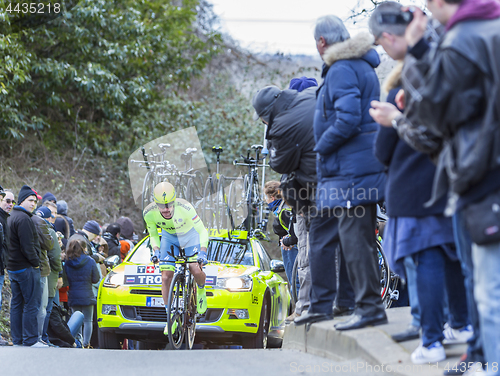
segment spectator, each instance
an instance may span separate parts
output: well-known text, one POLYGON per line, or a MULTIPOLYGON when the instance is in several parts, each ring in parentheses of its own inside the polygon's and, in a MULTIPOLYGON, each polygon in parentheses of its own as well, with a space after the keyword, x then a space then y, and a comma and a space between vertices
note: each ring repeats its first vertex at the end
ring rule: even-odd
MULTIPOLYGON (((48 254, 53 248, 56 241, 51 235, 49 230, 50 224, 39 215, 34 215, 32 219, 37 230, 39 242, 40 266, 40 270, 41 278, 40 282, 41 286, 41 303, 37 318, 38 324, 39 337, 41 338, 46 315, 46 309, 48 302, 48 276, 50 275, 51 271, 48 254)), ((44 212, 50 214, 50 210, 46 206, 44 212)))
POLYGON ((48 192, 44 195, 43 194, 42 200, 41 200, 44 206, 46 202, 52 202, 54 204, 58 203, 56 198, 52 193, 48 192))
POLYGON ((70 316, 68 312, 62 307, 61 307, 54 302, 51 312, 48 329, 47 331, 50 342, 59 347, 82 347, 78 340, 74 339, 81 330, 84 320, 84 316, 82 312, 76 311, 70 316), (67 323, 65 317, 69 317, 67 323))
POLYGON ((48 327, 54 300, 56 293, 58 282, 62 287, 62 277, 61 250, 58 237, 54 229, 53 224, 55 221, 55 214, 48 208, 50 207, 42 206, 37 209, 36 214, 45 220, 46 220, 49 225, 49 231, 54 243, 53 247, 47 252, 50 266, 50 273, 47 279, 47 291, 48 297, 46 310, 46 314, 41 336, 41 340, 45 343, 50 344, 47 332, 48 327))
POLYGON ((9 257, 7 266, 12 292, 10 318, 11 322, 11 333, 14 345, 18 345, 38 347, 49 347, 38 340, 37 316, 41 301, 40 268, 39 242, 36 227, 32 220, 33 211, 36 207, 37 199, 36 193, 28 186, 24 185, 19 192, 18 199, 19 205, 14 207, 8 221, 10 234, 9 257))
POLYGON ((99 282, 100 278, 99 270, 94 260, 90 256, 86 254, 87 248, 87 243, 83 237, 72 237, 68 243, 66 255, 68 260, 65 262, 64 269, 69 283, 68 304, 73 310, 82 312, 84 316, 83 347, 88 347, 92 334, 93 309, 96 304, 96 298, 93 291, 93 284, 99 282))
POLYGON ((120 240, 126 240, 130 241, 130 248, 132 249, 137 242, 138 238, 134 230, 134 225, 132 221, 129 217, 121 217, 116 221, 120 226, 121 230, 120 235, 120 240))
MULTIPOLYGON (((468 317, 463 277, 456 253, 451 219, 443 217, 446 201, 444 197, 432 207, 423 206, 430 199, 435 168, 428 156, 416 151, 399 138, 396 129, 381 127, 376 142, 376 157, 389 167, 386 189, 386 204, 389 220, 386 227, 384 248, 395 271, 404 276, 404 269, 400 267, 405 257, 411 256, 416 268, 416 284, 423 335, 422 346, 413 351, 412 358, 413 363, 424 363, 444 360, 446 356, 442 343, 443 339, 460 340, 465 343, 473 333, 468 323, 468 317), (451 319, 451 329, 443 332, 445 292, 447 292, 451 319), (446 333, 457 332, 452 338, 446 338, 446 333)), ((381 15, 400 16, 402 6, 394 2, 386 2, 377 7, 370 20, 370 28, 380 44, 384 47, 390 56, 397 59, 405 57, 408 46, 404 38, 406 25, 383 24, 381 15)), ((393 87, 387 100, 395 105, 395 97, 400 88, 393 87)), ((408 60, 407 65, 413 64, 408 60)))
POLYGON ((500 249, 499 220, 494 211, 500 199, 498 174, 500 170, 500 150, 497 146, 500 142, 495 110, 498 106, 498 88, 500 84, 500 60, 497 55, 500 45, 497 32, 500 22, 500 5, 497 1, 450 0, 428 1, 428 7, 434 18, 446 26, 446 31, 437 47, 431 50, 423 35, 428 20, 419 9, 415 9, 413 20, 408 27, 405 37, 411 55, 419 61, 416 66, 421 78, 418 93, 418 100, 412 103, 417 119, 397 114, 393 107, 374 102, 372 112, 384 126, 396 125, 401 137, 414 139, 416 147, 427 144, 429 133, 437 140, 438 147, 434 151, 439 154, 431 203, 447 193, 449 197, 445 213, 452 215, 456 210, 456 223, 458 230, 459 248, 467 243, 467 232, 472 238, 472 258, 464 258, 466 268, 474 267, 474 296, 478 306, 481 336, 486 363, 500 362, 500 339, 497 334, 500 330, 500 281, 498 273, 500 249))
POLYGON ((308 226, 309 220, 308 211, 314 196, 314 187, 316 183, 316 155, 313 151, 315 144, 312 126, 316 99, 316 87, 310 87, 318 84, 315 80, 304 77, 292 80, 290 86, 299 90, 281 90, 275 86, 267 86, 257 92, 254 96, 252 102, 255 111, 254 120, 259 118, 267 125, 266 138, 268 144, 271 169, 279 173, 285 174, 282 189, 283 195, 294 211, 296 222, 296 233, 298 240, 298 278, 301 287, 295 309, 292 315, 286 319, 291 320, 293 316, 299 316, 309 308, 310 277, 308 250, 309 246, 308 237, 308 226))
MULTIPOLYGON (((279 190, 280 181, 269 181, 265 183, 264 191, 270 212, 271 210, 275 215, 273 226, 273 232, 279 236, 279 241, 281 246, 282 258, 284 263, 286 276, 289 282, 290 287, 292 283, 292 278, 293 268, 298 252, 297 246, 296 245, 298 241, 293 228, 294 227, 292 210, 284 201, 279 190)), ((294 311, 285 321, 292 322, 298 315, 294 311)), ((299 284, 297 280, 297 289, 299 289, 299 284)))
MULTIPOLYGON (((311 221, 311 245, 310 262, 312 282, 311 295, 311 304, 308 314, 295 319, 296 325, 330 318, 332 314, 332 304, 336 296, 335 251, 340 246, 341 264, 345 264, 355 295, 355 311, 349 320, 335 325, 336 330, 346 330, 387 323, 387 319, 380 295, 375 229, 376 223, 376 203, 382 200, 385 181, 384 168, 373 156, 374 137, 378 127, 368 113, 370 101, 379 98, 379 83, 374 69, 380 62, 377 52, 372 48, 373 38, 365 32, 351 38, 341 20, 335 16, 324 16, 317 21, 314 33, 317 48, 324 62, 322 75, 324 82, 319 90, 314 121, 314 130, 316 142, 318 181, 316 201, 318 213, 311 221)), ((337 293, 345 293, 341 287, 337 293)))
POLYGON ((108 256, 118 255, 119 256, 121 255, 120 248, 121 247, 119 239, 120 239, 121 226, 117 223, 112 223, 107 227, 105 232, 103 235, 103 239, 107 242, 109 250, 108 252, 108 256))
POLYGON ((67 214, 68 210, 68 206, 65 200, 58 200, 57 203, 57 212, 58 216, 57 217, 54 225, 56 230, 62 233, 65 237, 63 241, 66 244, 69 238, 75 234, 75 231, 73 221, 67 214))
MULTIPOLYGON (((7 263, 8 241, 8 234, 7 219, 10 213, 3 209, 9 207, 11 209, 13 205, 13 196, 11 193, 12 198, 7 198, 7 191, 6 193, 0 185, 0 252, 0 309, 2 305, 2 292, 4 283, 5 273, 4 269, 5 269, 7 263), (10 200, 8 205, 6 200, 10 200)), ((3 339, 0 336, 0 345, 3 339)))

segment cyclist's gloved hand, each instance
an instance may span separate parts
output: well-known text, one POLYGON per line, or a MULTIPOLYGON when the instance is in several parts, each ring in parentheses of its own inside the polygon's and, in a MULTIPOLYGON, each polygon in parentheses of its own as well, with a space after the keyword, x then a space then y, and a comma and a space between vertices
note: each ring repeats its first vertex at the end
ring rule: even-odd
POLYGON ((203 264, 201 265, 206 265, 208 262, 207 253, 202 251, 198 253, 198 257, 197 259, 198 263, 203 264))
POLYGON ((157 249, 154 251, 154 255, 151 257, 151 261, 155 264, 159 262, 160 258, 160 251, 161 250, 157 249))

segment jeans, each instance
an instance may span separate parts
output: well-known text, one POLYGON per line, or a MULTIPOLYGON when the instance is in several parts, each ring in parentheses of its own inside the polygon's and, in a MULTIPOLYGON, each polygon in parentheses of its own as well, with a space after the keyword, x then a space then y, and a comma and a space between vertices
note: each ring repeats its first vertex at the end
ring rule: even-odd
POLYGON ((74 311, 67 323, 71 333, 74 337, 79 333, 82 327, 84 320, 84 315, 82 312, 78 311, 74 311))
POLYGON ((48 303, 48 280, 47 276, 40 278, 41 294, 40 306, 37 317, 38 333, 40 339, 42 338, 43 330, 45 319, 47 315, 47 311, 46 311, 48 303))
POLYGON ((459 328, 468 324, 468 320, 464 281, 459 261, 452 262, 446 255, 440 246, 423 250, 413 255, 413 258, 417 268, 417 286, 420 308, 423 346, 427 347, 436 342, 440 342, 444 339, 443 332, 445 291, 448 295, 450 316, 450 326, 453 328, 459 328))
MULTIPOLYGON (((281 251, 286 275, 291 287, 292 279, 293 268, 298 252, 298 250, 297 246, 293 246, 291 250, 286 250, 282 247, 281 246, 281 251)), ((299 291, 300 285, 297 277, 297 291, 299 291)))
POLYGON ((298 264, 298 271, 297 271, 300 288, 298 292, 297 301, 295 307, 295 313, 299 315, 308 311, 310 304, 310 300, 311 278, 309 262, 309 255, 310 243, 309 232, 307 231, 306 220, 303 216, 297 216, 296 220, 296 224, 294 224, 295 233, 298 239, 298 252, 297 256, 298 264))
POLYGON ((83 329, 83 345, 84 347, 89 345, 92 334, 93 318, 93 312, 94 308, 93 304, 88 306, 73 306, 72 308, 74 312, 78 311, 82 312, 84 316, 83 329))
POLYGON ((46 309, 46 314, 43 326, 42 335, 41 333, 41 338, 44 342, 48 343, 49 339, 47 332, 50 319, 51 312, 52 312, 54 297, 49 297, 46 309))
POLYGON ((40 275, 40 269, 30 267, 20 271, 8 271, 11 284, 11 289, 12 293, 10 314, 11 326, 11 334, 14 345, 19 345, 30 346, 38 342, 37 314, 40 307, 41 296, 40 275))
POLYGON ((474 334, 468 342, 467 354, 470 361, 477 361, 485 365, 484 354, 482 344, 478 310, 474 295, 474 281, 473 272, 472 249, 472 243, 463 221, 463 215, 458 210, 453 218, 454 234, 457 247, 457 253, 461 264, 465 285, 469 320, 472 326, 474 334))
POLYGON ((411 310, 412 320, 411 325, 420 328, 421 322, 418 296, 417 283, 417 269, 414 261, 411 256, 406 256, 404 259, 404 264, 406 272, 407 281, 407 285, 411 310))
POLYGON ((472 256, 474 268, 474 292, 478 307, 480 326, 480 334, 482 341, 485 359, 489 366, 488 370, 494 375, 500 375, 499 367, 500 365, 500 263, 500 242, 487 245, 481 245, 472 244, 472 256), (497 368, 493 369, 492 366, 496 361, 497 368))

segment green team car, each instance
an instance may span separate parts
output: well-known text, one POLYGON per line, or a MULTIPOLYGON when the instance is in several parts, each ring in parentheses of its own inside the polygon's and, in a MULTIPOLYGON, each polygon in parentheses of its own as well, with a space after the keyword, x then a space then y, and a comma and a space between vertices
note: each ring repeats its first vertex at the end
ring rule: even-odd
MULTIPOLYGON (((204 268, 207 277, 206 287, 208 310, 197 319, 195 339, 197 343, 241 345, 245 348, 281 347, 284 330, 284 323, 291 305, 287 283, 276 273, 284 271, 283 262, 271 259, 257 238, 248 238, 247 231, 233 231, 229 237, 228 231, 209 230, 210 239, 207 251, 209 262, 204 268)), ((168 317, 161 294, 161 276, 158 265, 153 265, 150 261, 152 254, 149 237, 145 237, 129 254, 123 262, 112 270, 100 284, 97 302, 97 313, 99 328, 99 344, 101 348, 115 349, 120 348, 120 342, 125 338, 139 341, 140 348, 147 349, 164 348, 169 338, 162 333, 168 317)))

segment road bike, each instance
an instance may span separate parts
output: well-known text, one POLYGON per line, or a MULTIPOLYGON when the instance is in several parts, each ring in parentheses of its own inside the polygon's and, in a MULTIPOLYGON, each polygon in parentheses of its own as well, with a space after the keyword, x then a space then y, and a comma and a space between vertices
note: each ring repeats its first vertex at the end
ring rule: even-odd
MULTIPOLYGON (((174 256, 174 246, 172 245, 169 253, 176 261, 177 267, 170 286, 167 307, 167 322, 169 343, 168 348, 173 349, 180 349, 185 340, 185 349, 192 349, 194 343, 197 315, 197 304, 196 285, 193 275, 189 272, 188 264, 195 263, 199 261, 190 261, 186 256, 184 248, 179 247, 179 256, 174 256), (174 322, 177 324, 175 330, 171 330, 174 322)), ((190 260, 195 256, 189 257, 190 260)))

